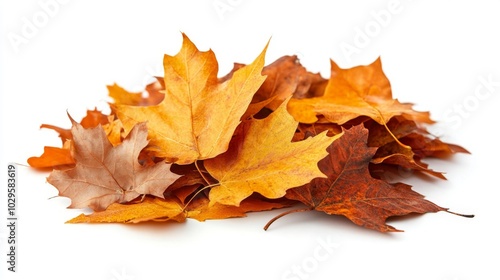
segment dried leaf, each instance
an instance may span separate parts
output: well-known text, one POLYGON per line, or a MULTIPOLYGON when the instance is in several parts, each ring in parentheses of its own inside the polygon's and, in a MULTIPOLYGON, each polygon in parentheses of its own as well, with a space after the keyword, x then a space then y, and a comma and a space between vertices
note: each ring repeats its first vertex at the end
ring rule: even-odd
POLYGON ((292 99, 287 107, 297 121, 304 123, 315 123, 318 119, 317 115, 323 115, 328 121, 341 125, 360 116, 367 116, 374 120, 380 124, 386 124, 392 117, 399 116, 403 116, 407 119, 427 123, 434 123, 429 117, 429 112, 417 112, 412 109, 412 104, 406 103, 400 103, 397 99, 393 99, 389 82, 382 70, 380 59, 367 66, 359 66, 349 69, 341 69, 331 60, 332 74, 323 96, 303 99, 292 99))
POLYGON ((114 203, 109 206, 105 211, 95 212, 91 214, 87 215, 82 214, 66 222, 68 223, 136 223, 150 221, 157 221, 162 222, 169 221, 184 222, 186 218, 182 205, 179 201, 173 198, 162 199, 154 197, 147 197, 142 201, 137 201, 126 204, 114 203))
POLYGON ((201 159, 212 158, 226 151, 230 140, 253 96, 265 79, 261 74, 264 63, 265 49, 253 63, 236 71, 231 79, 223 83, 218 83, 217 76, 218 68, 216 58, 212 51, 200 52, 190 40, 183 34, 184 41, 181 51, 175 56, 165 55, 164 60, 165 75, 164 80, 166 89, 165 98, 160 104, 155 106, 138 107, 115 105, 115 111, 127 130, 138 122, 148 121, 148 128, 151 145, 155 147, 156 156, 165 158, 170 162, 181 164, 188 164, 201 159))
POLYGON ((375 179, 369 174, 368 166, 376 149, 367 146, 368 131, 360 125, 347 130, 340 139, 336 141, 328 148, 329 156, 320 162, 320 169, 329 177, 325 179, 321 178, 312 180, 309 184, 288 191, 287 198, 300 201, 312 209, 332 215, 341 215, 345 216, 358 225, 383 232, 394 231, 400 231, 384 223, 388 217, 406 215, 410 213, 422 213, 442 211, 447 210, 424 199, 422 195, 412 191, 410 186, 401 183, 395 184, 390 184, 382 180, 375 179))
POLYGON ((151 167, 144 167, 139 164, 138 159, 139 153, 147 144, 147 129, 145 123, 137 124, 120 146, 113 147, 109 141, 104 131, 100 125, 94 128, 85 129, 79 124, 73 121, 72 133, 74 140, 74 158, 76 162, 76 168, 64 171, 54 170, 48 178, 48 182, 55 186, 59 191, 60 196, 68 197, 72 200, 70 208, 80 208, 89 207, 97 211, 106 209, 111 204, 115 202, 121 203, 130 201, 142 194, 152 194, 162 198, 164 190, 180 176, 170 172, 170 165, 165 163, 159 163, 151 167))
POLYGON ((288 189, 302 185, 317 177, 324 177, 323 173, 317 167, 317 162, 327 155, 326 149, 337 137, 326 137, 326 132, 314 137, 298 142, 291 142, 293 136, 297 127, 297 123, 287 111, 285 103, 273 113, 266 118, 261 120, 254 119, 243 123, 243 134, 234 137, 227 152, 213 159, 205 160, 205 167, 212 176, 219 181, 219 185, 212 188, 209 195, 211 205, 217 203, 238 206, 242 200, 248 197, 255 192, 259 193, 267 198, 278 198, 283 197, 288 189))

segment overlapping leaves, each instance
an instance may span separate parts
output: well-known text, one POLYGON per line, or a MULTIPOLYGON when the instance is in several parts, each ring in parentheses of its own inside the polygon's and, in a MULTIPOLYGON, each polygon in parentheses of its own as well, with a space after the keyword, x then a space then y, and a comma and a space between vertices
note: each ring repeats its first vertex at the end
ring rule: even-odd
POLYGON ((306 70, 294 56, 285 56, 264 67, 266 47, 250 65, 237 64, 226 76, 218 78, 218 64, 213 51, 199 51, 184 33, 181 51, 174 56, 164 55, 164 76, 146 87, 144 92, 129 92, 116 84, 108 87, 109 95, 115 102, 110 103, 111 113, 105 114, 97 110, 89 111, 80 123, 72 120, 72 129, 65 129, 50 125, 41 125, 59 133, 63 143, 61 147, 45 147, 42 156, 27 159, 32 167, 54 169, 47 180, 59 190, 59 195, 69 197, 73 208, 91 207, 95 212, 89 215, 81 215, 68 222, 106 222, 135 223, 147 221, 171 221, 182 222, 189 218, 204 220, 246 216, 247 212, 268 210, 302 204, 309 210, 344 216, 360 226, 381 231, 398 231, 385 223, 387 217, 447 210, 425 199, 405 184, 389 182, 387 175, 393 167, 444 179, 442 172, 431 170, 423 160, 427 157, 443 158, 457 152, 468 152, 459 146, 445 143, 427 133, 425 126, 433 123, 427 112, 419 112, 393 98, 389 81, 383 72, 380 59, 369 65, 343 69, 331 61, 331 75, 328 80, 306 70))

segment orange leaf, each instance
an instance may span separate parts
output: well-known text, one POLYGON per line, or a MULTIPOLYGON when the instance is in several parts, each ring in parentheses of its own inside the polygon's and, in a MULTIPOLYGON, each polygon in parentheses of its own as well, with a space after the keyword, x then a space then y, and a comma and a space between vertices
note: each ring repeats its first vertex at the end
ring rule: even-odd
POLYGON ((305 96, 313 84, 325 80, 318 74, 314 74, 307 71, 299 62, 297 56, 283 56, 275 61, 271 64, 264 67, 262 74, 267 76, 265 81, 254 96, 252 102, 249 107, 243 118, 244 119, 255 114, 265 107, 273 111, 277 109, 283 102, 291 96, 305 96))
POLYGON ((403 116, 408 119, 426 123, 434 123, 429 117, 429 112, 418 112, 413 110, 411 104, 407 103, 401 103, 396 99, 392 99, 390 84, 382 70, 380 59, 367 66, 359 66, 349 69, 341 69, 331 60, 331 77, 326 87, 324 95, 320 97, 300 99, 292 99, 287 107, 297 121, 304 123, 313 123, 318 120, 317 116, 322 115, 329 121, 341 125, 360 116, 366 116, 371 118, 380 124, 386 124, 393 116, 403 116))
POLYGON ((208 206, 209 202, 206 197, 202 197, 198 198, 191 203, 188 208, 184 210, 181 202, 175 198, 169 198, 163 199, 146 196, 142 201, 136 201, 124 204, 116 203, 109 206, 106 210, 86 215, 82 214, 68 221, 68 223, 135 223, 151 221, 156 222, 163 222, 170 221, 183 222, 188 218, 192 218, 200 221, 204 221, 210 219, 221 219, 241 217, 245 217, 248 212, 264 211, 279 208, 287 207, 293 204, 289 201, 279 201, 273 202, 251 197, 243 201, 240 207, 217 204, 211 207, 208 206))
POLYGON ((61 168, 70 167, 74 166, 75 162, 72 156, 71 157, 71 152, 69 148, 61 148, 45 146, 44 149, 44 153, 39 157, 31 157, 28 159, 28 163, 31 167, 38 168, 61 168))
POLYGON ((150 221, 159 221, 163 222, 168 221, 185 222, 186 217, 182 210, 182 206, 179 201, 173 198, 162 199, 150 197, 145 197, 142 202, 132 202, 127 204, 113 203, 106 210, 86 215, 82 214, 66 222, 69 223, 136 223, 150 221))
POLYGON ((282 208, 290 206, 292 203, 289 201, 269 201, 253 197, 247 198, 241 202, 239 206, 235 206, 225 205, 217 203, 211 206, 208 198, 204 197, 201 197, 194 201, 189 206, 188 217, 193 218, 199 221, 203 221, 211 219, 222 219, 240 217, 245 217, 247 212, 256 212, 282 208))
POLYGON ((108 86, 108 95, 113 98, 116 104, 125 105, 140 106, 144 106, 157 105, 162 101, 164 97, 162 85, 159 81, 146 85, 146 90, 148 94, 146 97, 143 97, 143 92, 138 92, 132 93, 117 85, 116 83, 111 86, 108 86))

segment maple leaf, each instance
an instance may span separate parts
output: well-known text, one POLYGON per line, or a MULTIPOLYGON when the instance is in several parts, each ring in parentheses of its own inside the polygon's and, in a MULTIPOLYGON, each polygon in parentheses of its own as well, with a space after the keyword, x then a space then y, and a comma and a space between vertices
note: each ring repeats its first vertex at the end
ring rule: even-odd
MULTIPOLYGON (((87 110, 87 113, 85 117, 83 117, 80 123, 84 128, 90 128, 95 127, 99 124, 104 125, 108 123, 108 117, 95 108, 94 110, 87 110)), ((63 144, 68 140, 72 140, 71 130, 48 124, 42 124, 39 128, 44 128, 51 129, 57 132, 63 143, 63 144)))
POLYGON ((393 100, 389 81, 383 72, 380 59, 377 59, 375 62, 367 66, 359 66, 348 69, 341 69, 335 62, 331 61, 331 77, 325 89, 324 95, 319 97, 300 99, 295 98, 289 101, 288 109, 297 121, 304 123, 315 123, 318 119, 317 115, 322 115, 330 122, 336 123, 341 125, 360 116, 366 116, 383 125, 395 116, 403 116, 408 119, 426 123, 434 123, 429 117, 429 112, 417 112, 412 109, 412 104, 408 103, 401 103, 396 99, 393 100))
POLYGON ((130 201, 142 194, 152 194, 162 198, 164 190, 180 176, 170 172, 170 165, 163 162, 149 167, 144 167, 139 164, 138 157, 141 150, 148 144, 146 123, 141 123, 136 125, 120 145, 113 148, 100 124, 96 128, 85 129, 79 124, 72 120, 73 126, 71 130, 74 141, 74 152, 73 156, 76 162, 75 168, 63 171, 56 170, 51 173, 47 180, 59 190, 59 195, 71 198, 70 208, 78 208, 89 207, 97 211, 102 210, 114 202, 125 202, 130 201))
POLYGON ((302 187, 290 189, 287 193, 287 198, 297 200, 303 203, 311 209, 324 212, 331 215, 343 215, 358 225, 383 232, 400 231, 384 223, 388 217, 406 215, 410 213, 421 213, 443 211, 448 210, 424 199, 423 196, 411 190, 411 187, 402 183, 392 184, 371 177, 368 166, 377 148, 367 147, 368 130, 359 125, 344 132, 343 136, 332 144, 328 149, 329 155, 319 163, 320 168, 329 178, 316 178, 302 187))
MULTIPOLYGON (((27 161, 30 166, 36 168, 48 168, 65 169, 74 166, 75 162, 71 154, 71 149, 70 151, 72 137, 71 130, 48 124, 42 124, 39 128, 44 128, 51 129, 57 132, 62 141, 63 145, 62 148, 46 146, 44 147, 44 151, 42 155, 38 157, 30 157, 27 161)), ((85 128, 95 127, 99 124, 104 124, 108 123, 108 116, 104 115, 99 110, 95 109, 93 110, 87 110, 87 115, 80 120, 81 125, 85 128)))
POLYGON ((262 120, 254 119, 242 123, 242 132, 234 137, 227 152, 212 159, 204 160, 205 168, 220 183, 210 190, 209 196, 211 205, 217 203, 238 206, 241 201, 256 192, 267 198, 278 198, 283 197, 288 189, 302 185, 317 177, 326 177, 318 168, 318 161, 327 155, 326 149, 337 137, 327 137, 326 132, 299 142, 291 142, 298 124, 287 111, 285 102, 274 112, 262 120))
POLYGON ((148 128, 151 146, 156 147, 155 152, 157 156, 179 164, 188 164, 201 159, 212 158, 226 151, 234 131, 240 122, 240 118, 246 110, 254 94, 266 78, 261 73, 263 66, 266 47, 253 63, 236 71, 230 80, 220 84, 217 79, 218 66, 214 53, 210 50, 206 52, 200 52, 190 40, 183 33, 183 44, 179 53, 174 56, 164 55, 164 68, 165 98, 161 103, 155 106, 137 107, 121 105, 116 105, 114 109, 118 117, 123 123, 127 130, 138 122, 148 121, 148 128))
POLYGON ((266 47, 250 65, 234 63, 233 71, 218 79, 218 64, 213 51, 199 51, 186 35, 182 33, 183 41, 178 55, 164 55, 164 77, 158 77, 141 92, 130 92, 115 84, 108 86, 109 95, 115 102, 110 104, 112 114, 106 115, 96 109, 88 111, 79 124, 72 120, 72 129, 43 124, 42 128, 52 129, 59 133, 63 148, 45 147, 42 156, 29 158, 28 162, 32 167, 63 169, 53 171, 46 180, 57 188, 60 195, 71 198, 70 208, 91 207, 95 213, 76 217, 67 223, 104 222, 136 223, 150 221, 156 222, 217 219, 245 216, 248 212, 268 210, 303 203, 307 208, 293 209, 272 219, 265 228, 278 218, 290 213, 315 210, 332 215, 343 215, 358 225, 385 232, 398 230, 386 224, 386 218, 414 213, 445 211, 456 214, 432 203, 403 183, 391 183, 389 171, 396 168, 411 169, 444 178, 443 174, 432 170, 421 160, 426 157, 446 157, 454 153, 468 151, 460 146, 446 143, 434 137, 422 127, 422 123, 433 124, 428 112, 416 112, 410 103, 401 103, 392 97, 392 91, 379 59, 369 65, 342 69, 331 60, 331 74, 328 80, 306 70, 295 56, 284 56, 264 67, 266 47))

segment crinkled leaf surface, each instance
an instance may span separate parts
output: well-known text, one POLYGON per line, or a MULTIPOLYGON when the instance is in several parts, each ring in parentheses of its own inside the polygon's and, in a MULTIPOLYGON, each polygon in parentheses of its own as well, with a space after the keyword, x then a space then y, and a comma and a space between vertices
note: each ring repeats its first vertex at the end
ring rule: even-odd
POLYGON ((412 191, 410 186, 401 183, 391 184, 371 177, 368 169, 368 165, 376 149, 367 146, 368 131, 361 124, 344 132, 343 136, 332 144, 328 149, 329 155, 319 163, 321 169, 329 178, 318 178, 303 186, 289 190, 287 194, 287 198, 298 200, 315 210, 324 212, 328 214, 343 215, 358 225, 383 232, 394 231, 399 231, 385 222, 388 217, 406 215, 410 213, 421 213, 442 211, 447 209, 438 206, 431 202, 424 199, 422 195, 412 191))
POLYGON ((70 208, 80 208, 89 207, 95 210, 103 210, 116 201, 121 203, 130 201, 142 194, 151 194, 162 198, 166 188, 181 176, 170 172, 170 164, 161 162, 149 167, 144 167, 139 164, 138 157, 142 149, 148 144, 147 137, 147 128, 145 123, 137 124, 120 145, 113 147, 100 125, 94 128, 85 129, 79 124, 73 121, 72 133, 74 141, 74 152, 73 156, 76 162, 75 168, 63 171, 56 170, 51 173, 47 180, 59 190, 59 195, 71 198, 70 208))

